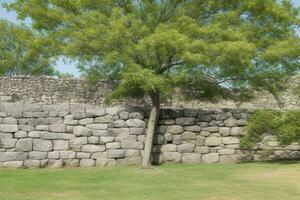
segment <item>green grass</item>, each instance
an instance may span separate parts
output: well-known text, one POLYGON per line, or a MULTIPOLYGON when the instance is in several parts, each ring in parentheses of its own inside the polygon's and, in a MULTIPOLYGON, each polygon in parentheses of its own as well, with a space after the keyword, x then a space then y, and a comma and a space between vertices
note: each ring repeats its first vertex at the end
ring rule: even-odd
POLYGON ((210 200, 300 200, 300 162, 295 163, 258 163, 236 164, 217 164, 163 165, 151 170, 142 171, 135 167, 95 168, 53 169, 30 169, 24 170, 0 169, 0 200, 115 200, 197 200, 201 199, 210 200))

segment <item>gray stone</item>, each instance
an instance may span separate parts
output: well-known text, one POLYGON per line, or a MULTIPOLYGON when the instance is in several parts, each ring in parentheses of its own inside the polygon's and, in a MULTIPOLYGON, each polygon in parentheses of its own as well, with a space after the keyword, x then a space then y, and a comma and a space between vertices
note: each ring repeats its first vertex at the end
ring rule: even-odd
POLYGON ((76 152, 68 150, 64 150, 66 151, 60 151, 60 158, 63 159, 74 159, 76 156, 76 152))
POLYGON ((86 145, 83 145, 82 147, 82 151, 84 152, 93 153, 97 152, 101 152, 105 151, 105 146, 103 145, 95 145, 90 144, 86 145))
POLYGON ((105 115, 105 109, 103 108, 96 107, 92 106, 94 107, 87 106, 86 111, 87 116, 90 117, 97 117, 105 115))
POLYGON ((221 155, 231 155, 235 153, 235 150, 233 149, 222 149, 218 150, 218 153, 221 155))
POLYGON ((230 118, 226 120, 225 119, 224 123, 226 127, 233 127, 237 126, 237 120, 233 118, 230 118))
POLYGON ((230 116, 231 118, 231 114, 229 113, 220 113, 222 114, 218 114, 216 117, 216 120, 221 121, 223 121, 229 118, 230 116))
POLYGON ((41 131, 32 131, 28 133, 28 137, 35 138, 40 138, 41 134, 41 131))
POLYGON ((80 166, 83 167, 92 167, 96 165, 96 161, 92 159, 81 159, 80 162, 80 166))
POLYGON ((178 125, 171 125, 173 126, 168 126, 167 131, 168 133, 175 134, 179 134, 183 132, 184 130, 182 126, 178 125))
POLYGON ((79 124, 82 125, 92 124, 94 121, 94 119, 92 118, 87 118, 79 120, 79 124))
POLYGON ((4 139, 13 138, 13 134, 11 133, 1 133, 0 131, 0 139, 4 139))
POLYGON ((70 148, 69 143, 69 141, 63 140, 54 140, 53 143, 53 149, 56 150, 68 150, 70 148))
POLYGON ((214 163, 219 161, 219 154, 217 153, 209 153, 207 154, 203 154, 202 157, 202 162, 205 163, 214 163))
POLYGON ((50 159, 59 159, 60 155, 60 152, 58 151, 51 151, 53 152, 49 152, 47 155, 47 158, 50 159))
POLYGON ((177 163, 181 162, 182 155, 180 154, 182 153, 176 152, 165 152, 162 154, 165 162, 177 163))
POLYGON ((108 125, 111 127, 115 128, 119 128, 126 127, 127 126, 124 120, 116 120, 112 122, 108 125))
POLYGON ((110 123, 114 121, 114 117, 110 115, 108 115, 104 116, 95 118, 95 123, 104 123, 102 124, 110 123))
POLYGON ((199 163, 201 162, 200 155, 201 154, 191 153, 183 153, 182 156, 182 162, 185 163, 199 163))
POLYGON ((161 150, 159 151, 164 152, 175 152, 177 148, 177 146, 173 144, 164 144, 166 145, 161 145, 161 150))
POLYGON ((199 116, 198 114, 197 121, 202 122, 209 122, 213 120, 213 119, 212 115, 202 114, 200 114, 199 116))
POLYGON ((209 147, 205 146, 196 146, 195 148, 195 152, 198 153, 202 154, 209 153, 210 149, 209 147))
POLYGON ((181 125, 194 125, 195 123, 195 118, 183 117, 179 117, 181 118, 176 118, 176 124, 181 125))
POLYGON ((118 159, 117 161, 117 165, 138 165, 142 163, 142 161, 141 157, 124 157, 126 158, 118 159))
POLYGON ((221 144, 222 140, 222 139, 221 137, 217 137, 211 136, 212 137, 207 137, 205 141, 205 145, 210 146, 219 146, 221 144))
POLYGON ((174 135, 173 138, 172 143, 177 145, 182 143, 181 136, 179 135, 174 135))
POLYGON ((12 124, 0 124, 0 132, 11 133, 17 132, 19 129, 18 130, 18 125, 12 124))
POLYGON ((235 137, 223 137, 222 140, 223 143, 226 144, 239 144, 240 141, 239 138, 235 137))
POLYGON ((108 125, 106 124, 88 124, 90 125, 86 125, 86 129, 87 128, 95 130, 104 130, 108 129, 108 125))
POLYGON ((112 150, 107 150, 107 154, 108 158, 121 158, 125 156, 125 151, 122 149, 110 149, 112 150))
POLYGON ((75 138, 75 135, 71 134, 64 133, 60 133, 46 132, 41 132, 41 136, 40 137, 41 139, 52 140, 69 140, 75 138))
POLYGON ((48 131, 49 129, 49 125, 40 125, 35 128, 35 129, 39 131, 48 131))
POLYGON ((108 135, 108 131, 106 130, 92 130, 92 135, 95 136, 107 136, 108 135))
POLYGON ((239 119, 241 120, 237 120, 237 125, 242 126, 246 126, 247 125, 247 121, 244 119, 239 119))
POLYGON ((125 120, 127 120, 129 117, 129 112, 123 111, 122 110, 119 114, 120 119, 125 120))
POLYGON ((0 148, 14 148, 16 144, 17 140, 18 139, 14 139, 10 138, 8 139, 1 139, 0 142, 0 148))
POLYGON ((145 133, 145 128, 130 128, 129 131, 130 134, 133 135, 140 135, 145 133))
POLYGON ((64 124, 67 125, 77 125, 78 124, 78 120, 74 120, 74 116, 72 115, 66 115, 64 118, 64 124))
POLYGON ((70 142, 70 147, 72 148, 76 147, 74 148, 82 147, 80 146, 84 145, 88 143, 87 137, 76 137, 78 138, 71 139, 70 142))
POLYGON ((31 138, 22 138, 24 139, 19 139, 17 143, 16 144, 16 151, 20 152, 24 152, 31 151, 33 147, 33 139, 31 138))
POLYGON ((91 157, 91 153, 81 152, 77 152, 76 154, 76 158, 81 159, 89 159, 91 157))
POLYGON ((88 138, 88 143, 91 144, 99 144, 99 137, 97 136, 91 136, 89 137, 88 138))
POLYGON ((239 161, 239 156, 237 155, 221 155, 220 158, 220 162, 223 163, 235 163, 239 161))
POLYGON ((241 127, 232 127, 230 131, 230 135, 234 136, 239 135, 241 135, 243 132, 243 128, 241 127))
POLYGON ((21 161, 10 161, 2 163, 1 167, 6 168, 23 168, 23 163, 25 162, 21 161))
POLYGON ((109 115, 115 115, 120 114, 118 113, 122 111, 122 108, 117 106, 113 106, 115 107, 107 107, 106 110, 106 114, 109 115))
POLYGON ((80 163, 79 159, 64 159, 63 162, 65 167, 79 167, 80 163))
POLYGON ((132 119, 144 119, 144 114, 139 112, 133 112, 129 114, 129 118, 132 119))
POLYGON ((74 135, 79 136, 91 136, 92 134, 91 130, 88 128, 81 126, 76 126, 73 130, 74 135))
POLYGON ((33 150, 36 151, 45 151, 45 152, 53 150, 52 149, 52 142, 48 140, 36 139, 34 139, 33 146, 33 150))
POLYGON ((23 161, 27 159, 28 155, 28 153, 22 152, 0 152, 0 162, 13 161, 23 161))
POLYGON ((121 147, 120 143, 116 142, 111 142, 113 143, 108 143, 105 145, 106 149, 119 149, 121 147))
POLYGON ((60 125, 62 124, 58 125, 60 124, 54 124, 56 125, 51 125, 49 126, 49 130, 52 132, 64 133, 65 131, 65 125, 60 125))
POLYGON ((190 143, 186 143, 184 144, 178 145, 177 147, 177 151, 183 153, 190 153, 194 151, 195 145, 190 143))
POLYGON ((23 131, 19 131, 14 134, 15 138, 23 138, 27 137, 27 132, 23 131))
POLYGON ((127 157, 134 156, 132 157, 140 156, 140 154, 139 150, 132 149, 129 149, 125 150, 125 157, 127 157))
POLYGON ((143 120, 139 119, 128 119, 126 122, 126 124, 130 127, 139 127, 143 128, 146 127, 145 122, 143 120))
POLYGON ((5 117, 4 119, 3 117, 3 122, 1 123, 6 124, 17 124, 17 119, 12 117, 5 117))
POLYGON ((185 132, 181 134, 181 139, 184 140, 192 140, 196 139, 196 133, 192 132, 186 131, 185 132))
POLYGON ((30 152, 29 153, 29 159, 34 160, 39 160, 46 159, 47 155, 47 152, 32 151, 30 152))
POLYGON ((191 126, 184 126, 184 130, 187 131, 196 132, 200 132, 201 131, 201 127, 197 125, 193 125, 191 126))
POLYGON ((230 132, 230 128, 226 127, 220 127, 219 129, 219 133, 223 136, 229 136, 230 132))
POLYGON ((194 144, 198 146, 203 146, 205 143, 205 137, 198 135, 197 134, 196 139, 194 144))
POLYGON ((214 133, 219 132, 219 127, 206 127, 202 128, 203 131, 207 131, 211 133, 214 133))
POLYGON ((104 144, 109 143, 114 141, 116 139, 114 137, 104 136, 102 137, 100 137, 99 142, 100 144, 104 144))
POLYGON ((27 168, 39 168, 41 163, 41 161, 39 160, 25 160, 24 163, 24 167, 27 168))
POLYGON ((62 168, 63 166, 63 160, 51 160, 53 161, 49 161, 49 167, 52 168, 62 168))
POLYGON ((173 135, 171 133, 167 133, 163 136, 165 136, 165 140, 168 142, 171 142, 173 138, 173 135))
POLYGON ((110 136, 114 137, 125 136, 123 135, 128 136, 130 133, 129 128, 112 128, 108 129, 107 135, 110 136))

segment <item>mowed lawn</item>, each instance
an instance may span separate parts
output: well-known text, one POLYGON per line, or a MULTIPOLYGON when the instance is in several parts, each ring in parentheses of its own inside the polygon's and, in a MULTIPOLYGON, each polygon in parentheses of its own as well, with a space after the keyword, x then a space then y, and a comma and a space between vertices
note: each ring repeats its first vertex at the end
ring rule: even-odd
POLYGON ((28 169, 22 170, 4 169, 0 169, 0 200, 115 200, 197 200, 201 199, 210 200, 300 200, 300 162, 295 163, 258 163, 236 164, 193 164, 183 165, 169 164, 156 167, 151 170, 139 170, 137 166, 125 167, 101 168, 83 168, 61 169, 28 169))

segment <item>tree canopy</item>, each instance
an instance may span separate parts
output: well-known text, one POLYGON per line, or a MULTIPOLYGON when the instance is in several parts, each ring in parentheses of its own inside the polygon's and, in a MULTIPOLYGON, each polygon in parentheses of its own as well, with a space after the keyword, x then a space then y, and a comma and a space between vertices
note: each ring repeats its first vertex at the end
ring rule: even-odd
POLYGON ((300 25, 298 9, 294 8, 289 0, 223 0, 83 0, 15 0, 8 7, 17 11, 20 18, 30 17, 32 21, 32 27, 46 35, 57 47, 55 53, 77 60, 88 78, 96 80, 103 77, 118 80, 119 86, 111 93, 110 98, 135 98, 150 97, 153 105, 148 126, 148 130, 146 138, 144 159, 149 159, 154 129, 157 121, 161 100, 171 96, 175 88, 181 88, 183 94, 192 97, 211 100, 222 98, 249 99, 255 90, 267 90, 275 95, 284 88, 284 84, 289 76, 293 75, 299 70, 300 40, 295 31, 300 25))
POLYGON ((55 71, 51 64, 52 64, 52 60, 47 47, 47 41, 45 40, 33 31, 23 25, 16 25, 12 23, 8 22, 4 20, 0 20, 0 75, 4 75, 8 76, 13 75, 54 75, 55 71))

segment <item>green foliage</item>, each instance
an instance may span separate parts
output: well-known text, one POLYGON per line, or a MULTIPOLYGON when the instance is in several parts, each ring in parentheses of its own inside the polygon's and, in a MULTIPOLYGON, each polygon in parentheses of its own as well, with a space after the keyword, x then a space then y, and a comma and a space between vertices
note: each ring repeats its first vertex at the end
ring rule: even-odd
POLYGON ((276 136, 282 145, 286 145, 299 140, 300 138, 300 110, 294 111, 289 111, 283 112, 271 110, 257 110, 251 117, 248 123, 246 130, 246 134, 241 140, 241 146, 247 148, 251 147, 256 143, 261 141, 263 136, 267 134, 276 136))
POLYGON ((140 98, 146 96, 158 95, 164 97, 171 96, 173 88, 181 88, 183 93, 190 97, 203 99, 214 100, 221 98, 232 98, 240 100, 249 100, 255 90, 267 90, 276 95, 285 88, 286 80, 299 69, 300 41, 295 29, 299 28, 299 10, 293 7, 290 1, 263 0, 243 1, 233 0, 229 1, 209 0, 198 1, 172 0, 147 1, 143 0, 98 0, 94 1, 84 0, 65 1, 59 0, 37 1, 14 0, 8 7, 15 10, 21 18, 31 17, 34 28, 44 33, 57 47, 56 53, 77 60, 85 76, 93 83, 100 79, 120 80, 119 85, 109 98, 140 98))
POLYGON ((8 76, 13 75, 54 75, 55 71, 53 67, 51 66, 52 62, 50 56, 47 45, 47 40, 35 33, 31 30, 23 25, 15 25, 4 20, 0 20, 0 75, 4 75, 8 76))

